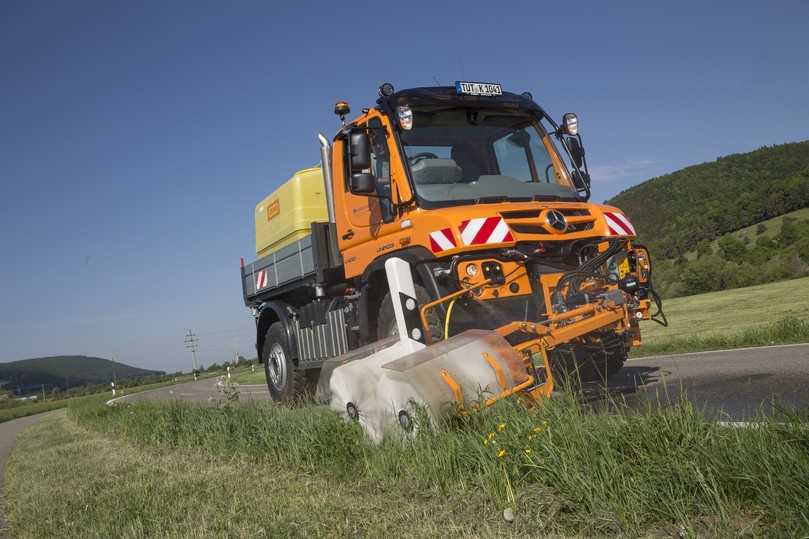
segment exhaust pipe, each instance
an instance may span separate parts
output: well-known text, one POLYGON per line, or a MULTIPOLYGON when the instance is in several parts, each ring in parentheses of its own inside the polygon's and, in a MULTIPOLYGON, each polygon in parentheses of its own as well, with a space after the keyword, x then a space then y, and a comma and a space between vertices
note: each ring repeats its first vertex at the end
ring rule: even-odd
POLYGON ((322 133, 318 133, 318 137, 321 147, 321 166, 324 182, 325 192, 327 203, 328 219, 330 223, 335 223, 335 215, 333 193, 333 188, 331 170, 331 146, 327 138, 322 133))

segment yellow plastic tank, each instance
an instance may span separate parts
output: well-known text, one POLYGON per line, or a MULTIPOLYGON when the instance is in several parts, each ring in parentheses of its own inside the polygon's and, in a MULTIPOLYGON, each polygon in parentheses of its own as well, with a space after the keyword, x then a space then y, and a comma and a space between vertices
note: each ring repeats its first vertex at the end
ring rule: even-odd
POLYGON ((274 192, 266 197, 257 204, 255 210, 256 242, 256 256, 261 257, 292 243, 310 234, 310 226, 312 222, 324 222, 328 220, 328 214, 322 172, 319 166, 298 171, 274 192))

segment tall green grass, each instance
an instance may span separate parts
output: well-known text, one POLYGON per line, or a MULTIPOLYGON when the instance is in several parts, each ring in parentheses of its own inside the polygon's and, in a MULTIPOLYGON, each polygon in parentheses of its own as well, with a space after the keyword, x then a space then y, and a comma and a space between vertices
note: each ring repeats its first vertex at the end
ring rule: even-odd
POLYGON ((535 522, 542 533, 611 535, 615 534, 702 533, 730 535, 740 533, 794 536, 809 534, 809 430, 806 415, 787 415, 776 422, 764 417, 756 428, 727 428, 708 421, 686 401, 670 407, 633 410, 619 403, 603 410, 590 410, 573 397, 563 397, 529 411, 515 402, 504 402, 488 410, 435 429, 421 428, 411 440, 389 440, 376 447, 367 442, 357 424, 347 423, 324 408, 311 405, 288 409, 263 402, 217 408, 175 403, 105 407, 80 404, 69 411, 80 424, 145 446, 163 449, 198 448, 215 455, 243 454, 254 458, 258 466, 320 474, 344 481, 365 481, 384 492, 404 485, 440 496, 482 492, 535 522))

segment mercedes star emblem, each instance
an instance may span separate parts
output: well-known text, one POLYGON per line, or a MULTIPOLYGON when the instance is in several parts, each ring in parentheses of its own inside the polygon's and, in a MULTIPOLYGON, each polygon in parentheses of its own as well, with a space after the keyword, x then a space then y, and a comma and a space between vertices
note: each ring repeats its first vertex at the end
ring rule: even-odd
POLYGON ((561 233, 566 232, 568 225, 564 215, 557 210, 549 210, 546 215, 545 219, 547 224, 555 231, 561 233))

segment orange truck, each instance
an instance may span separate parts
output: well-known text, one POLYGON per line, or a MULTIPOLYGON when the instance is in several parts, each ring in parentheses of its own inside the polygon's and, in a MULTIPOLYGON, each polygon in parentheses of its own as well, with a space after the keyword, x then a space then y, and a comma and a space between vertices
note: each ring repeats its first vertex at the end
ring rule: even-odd
MULTIPOLYGON (((398 326, 385 263, 394 257, 410 264, 417 309, 409 314, 415 340, 431 346, 471 331, 495 332, 522 358, 520 391, 533 396, 551 391, 553 373, 575 374, 585 380, 604 378, 622 366, 631 347, 641 344, 640 319, 663 321, 660 300, 652 287, 650 253, 635 241, 635 229, 621 209, 590 202, 590 179, 576 115, 567 113, 558 125, 529 94, 504 92, 499 84, 460 81, 454 86, 395 90, 389 82, 380 86, 376 104, 348 122, 349 104, 339 101, 334 108, 342 123, 332 141, 320 134, 321 167, 302 170, 256 206, 256 260, 241 267, 244 300, 255 318, 257 355, 263 364, 272 398, 285 402, 315 387, 323 365, 397 334, 398 326)), ((446 379, 456 398, 459 391, 446 379)))

